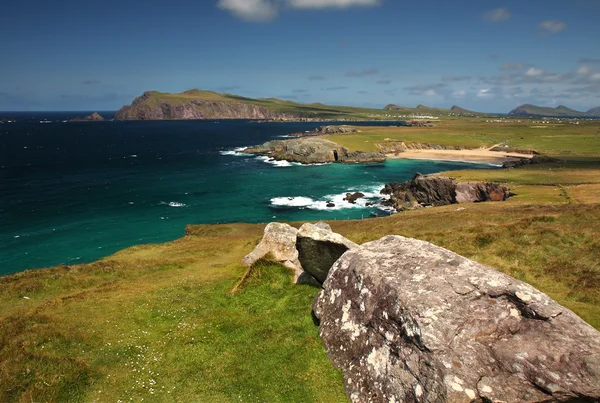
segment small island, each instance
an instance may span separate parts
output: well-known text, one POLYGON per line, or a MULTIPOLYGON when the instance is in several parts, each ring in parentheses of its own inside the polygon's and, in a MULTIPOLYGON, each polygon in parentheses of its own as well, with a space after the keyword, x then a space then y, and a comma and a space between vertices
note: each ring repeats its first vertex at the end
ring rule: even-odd
POLYGON ((98 113, 96 112, 95 112, 90 115, 86 116, 83 118, 76 117, 68 121, 73 122, 94 122, 105 121, 105 118, 98 113))

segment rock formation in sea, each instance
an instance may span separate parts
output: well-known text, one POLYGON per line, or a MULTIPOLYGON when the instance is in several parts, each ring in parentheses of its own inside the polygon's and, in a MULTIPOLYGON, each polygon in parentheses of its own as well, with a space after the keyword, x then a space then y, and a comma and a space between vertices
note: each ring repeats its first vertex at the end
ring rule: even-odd
POLYGON ((504 185, 486 182, 466 183, 456 183, 454 179, 435 175, 424 175, 417 173, 411 180, 401 183, 389 183, 381 190, 381 194, 390 196, 389 200, 384 201, 383 204, 392 207, 397 211, 413 210, 429 206, 440 206, 459 203, 467 203, 489 201, 505 201, 510 195, 509 189, 504 185))
POLYGON ((335 262, 313 306, 315 315, 320 321, 320 333, 330 359, 343 373, 347 396, 351 402, 587 402, 600 402, 600 333, 574 314, 531 286, 430 243, 398 236, 388 236, 347 251, 335 262))
POLYGON ((69 121, 73 122, 86 122, 99 121, 103 121, 105 120, 103 116, 96 112, 95 112, 90 115, 86 116, 83 118, 74 118, 69 121))
POLYGON ((304 138, 285 140, 276 140, 270 141, 259 146, 247 148, 242 152, 265 155, 275 159, 306 164, 335 162, 348 163, 362 163, 383 162, 387 159, 383 154, 374 152, 365 152, 351 151, 331 141, 317 137, 304 137, 304 138))
POLYGON ((346 197, 343 200, 348 202, 352 204, 356 204, 356 201, 361 198, 365 197, 365 195, 361 192, 356 192, 352 193, 346 193, 346 197))

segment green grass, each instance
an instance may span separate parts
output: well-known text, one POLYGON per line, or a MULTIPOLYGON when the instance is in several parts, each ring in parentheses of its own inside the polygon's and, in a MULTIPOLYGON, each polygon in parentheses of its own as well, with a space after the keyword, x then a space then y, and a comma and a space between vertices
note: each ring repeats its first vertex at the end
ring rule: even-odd
POLYGON ((563 157, 576 156, 600 156, 600 121, 585 121, 578 125, 564 124, 546 124, 541 127, 529 119, 509 119, 504 123, 493 122, 492 119, 451 119, 445 118, 434 123, 434 127, 356 127, 362 132, 327 136, 329 139, 351 150, 364 151, 378 151, 377 144, 389 141, 398 141, 424 143, 448 146, 457 146, 467 149, 487 147, 502 143, 518 149, 532 149, 544 154, 563 157))
POLYGON ((196 235, 168 244, 136 247, 96 263, 74 267, 60 267, 44 271, 33 271, 1 279, 2 303, 0 322, 0 401, 141 401, 261 401, 278 402, 301 401, 345 401, 341 375, 329 363, 311 316, 311 303, 318 289, 307 286, 292 286, 290 270, 275 264, 260 261, 242 290, 233 297, 229 293, 244 269, 239 263, 240 249, 248 249, 247 241, 259 236, 259 226, 246 227, 233 225, 212 229, 200 228, 204 235, 196 235), (233 254, 222 248, 214 247, 219 242, 225 245, 233 254), (228 234, 234 241, 228 245, 223 237, 228 234), (198 251, 202 246, 212 248, 198 251), (20 308, 11 307, 14 301, 20 308))

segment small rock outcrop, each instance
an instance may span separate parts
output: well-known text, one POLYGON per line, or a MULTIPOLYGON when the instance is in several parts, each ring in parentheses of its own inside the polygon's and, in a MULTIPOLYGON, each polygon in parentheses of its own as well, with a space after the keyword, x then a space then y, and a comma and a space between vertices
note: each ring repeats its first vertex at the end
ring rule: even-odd
POLYGON ((491 201, 502 201, 508 199, 510 192, 506 186, 493 183, 457 183, 451 178, 434 175, 422 175, 418 172, 411 181, 400 183, 388 183, 380 193, 391 197, 382 204, 392 207, 397 211, 413 210, 429 206, 440 206, 459 203, 491 201))
POLYGON ((560 161, 560 160, 551 157, 540 155, 535 155, 531 158, 523 158, 515 160, 509 161, 504 162, 502 166, 504 168, 517 168, 523 166, 539 164, 546 163, 556 163, 560 161))
POLYGON ((366 196, 362 193, 360 192, 356 192, 354 193, 346 193, 346 197, 343 200, 348 202, 352 204, 356 204, 356 201, 361 198, 363 198, 366 196))
POLYGON ((86 116, 83 118, 74 118, 69 121, 73 122, 86 122, 99 121, 103 121, 105 120, 103 116, 96 112, 95 112, 90 115, 86 116))
POLYGON ((457 183, 455 191, 455 197, 456 203, 469 203, 491 201, 505 201, 509 195, 508 189, 503 185, 492 183, 457 183))
POLYGON ((308 273, 321 283, 324 282, 334 262, 348 250, 359 246, 345 238, 341 235, 326 229, 320 228, 310 223, 306 223, 298 230, 296 247, 299 253, 298 257, 304 271, 308 273))
POLYGON ((277 261, 281 263, 295 272, 295 282, 302 275, 302 267, 298 259, 298 253, 296 246, 298 230, 287 224, 274 222, 267 225, 264 230, 263 238, 253 251, 242 259, 242 263, 249 268, 257 261, 269 254, 277 261))
POLYGON ((321 134, 341 134, 354 133, 359 131, 355 128, 350 126, 334 126, 331 125, 327 126, 322 126, 318 128, 315 132, 321 134))
POLYGON ((88 121, 104 121, 105 119, 99 113, 95 112, 90 115, 83 118, 83 120, 88 121))
POLYGON ((600 333, 570 311, 529 285, 444 249, 425 242, 398 236, 389 236, 347 251, 333 266, 313 306, 315 315, 320 321, 320 333, 330 358, 343 372, 346 392, 351 402, 596 402, 600 401, 600 333))
POLYGON ((253 153, 268 156, 277 160, 285 160, 305 164, 338 162, 345 163, 360 163, 381 162, 385 161, 386 157, 380 153, 349 152, 346 148, 323 138, 313 137, 303 137, 298 139, 270 141, 262 145, 245 149, 244 153, 253 153))

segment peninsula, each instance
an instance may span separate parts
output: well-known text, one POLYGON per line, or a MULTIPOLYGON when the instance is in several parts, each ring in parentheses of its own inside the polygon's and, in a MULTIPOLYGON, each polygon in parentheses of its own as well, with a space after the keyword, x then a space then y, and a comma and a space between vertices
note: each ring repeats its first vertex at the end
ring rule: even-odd
MULTIPOLYGON (((343 106, 331 106, 320 103, 305 104, 274 98, 252 98, 231 94, 194 89, 178 93, 171 93, 155 91, 147 91, 133 100, 132 104, 124 106, 114 115, 114 120, 194 120, 217 119, 244 119, 260 121, 362 121, 385 120, 395 121, 412 119, 412 125, 429 125, 430 122, 415 121, 414 119, 436 119, 441 116, 460 118, 470 117, 474 118, 497 117, 502 115, 471 111, 455 105, 448 109, 426 106, 421 104, 413 108, 390 104, 381 109, 343 106)), ((540 107, 533 105, 521 105, 508 113, 509 116, 530 117, 542 116, 549 117, 589 118, 600 117, 600 107, 581 112, 562 106, 556 108, 540 107)))

